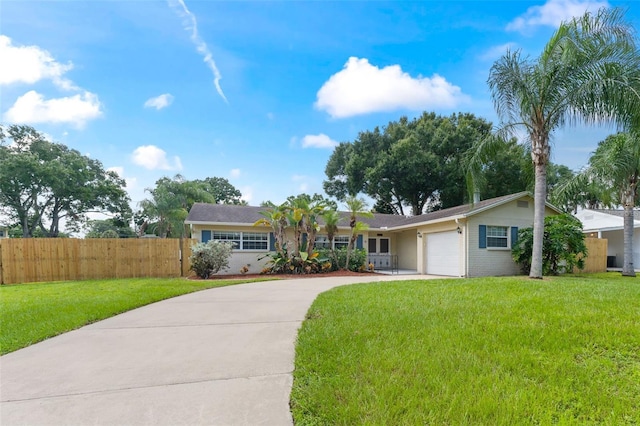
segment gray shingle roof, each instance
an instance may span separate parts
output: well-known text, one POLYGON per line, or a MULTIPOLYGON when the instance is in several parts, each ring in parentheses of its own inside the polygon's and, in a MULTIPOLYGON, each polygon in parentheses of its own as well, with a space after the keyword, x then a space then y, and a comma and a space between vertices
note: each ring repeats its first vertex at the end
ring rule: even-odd
MULTIPOLYGON (((624 210, 603 209, 594 209, 593 211, 604 213, 621 217, 624 217, 624 210)), ((634 220, 640 220, 640 210, 634 210, 633 212, 634 216, 634 220)))
MULTIPOLYGON (((497 205, 526 196, 532 196, 527 192, 508 195, 485 200, 479 202, 436 211, 418 216, 405 216, 375 213, 373 218, 359 218, 358 220, 368 224, 372 229, 393 228, 407 226, 449 218, 471 215, 497 205)), ((209 224, 218 223, 243 225, 252 224, 265 217, 259 213, 267 208, 263 207, 197 203, 195 203, 191 209, 185 223, 189 224, 202 223, 209 224)), ((349 213, 341 212, 343 218, 339 225, 348 226, 349 213)))

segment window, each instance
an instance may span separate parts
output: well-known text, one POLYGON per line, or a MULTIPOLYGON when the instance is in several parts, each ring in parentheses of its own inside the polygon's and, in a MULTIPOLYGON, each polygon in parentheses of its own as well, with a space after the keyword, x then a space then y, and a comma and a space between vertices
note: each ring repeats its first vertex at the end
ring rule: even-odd
MULTIPOLYGON (((268 250, 269 240, 269 233, 251 232, 216 231, 211 231, 211 240, 226 242, 229 242, 233 244, 233 249, 238 250, 259 250, 264 251, 268 250)), ((210 231, 203 231, 203 236, 202 241, 205 242, 209 240, 205 235, 210 231)))
POLYGON ((268 234, 264 233, 250 232, 242 232, 242 250, 268 250, 268 234))
POLYGON ((389 254, 389 238, 369 238, 368 247, 368 252, 374 254, 389 254))
MULTIPOLYGON (((325 249, 330 248, 329 240, 327 236, 323 235, 317 235, 315 239, 315 248, 320 249, 325 249)), ((342 248, 347 247, 349 240, 349 236, 335 236, 333 243, 334 248, 342 248)))
POLYGON ((338 249, 339 248, 345 248, 348 246, 349 242, 349 236, 336 236, 334 239, 334 248, 338 249))
POLYGON ((486 226, 486 248, 508 248, 508 227, 498 226, 486 226))
POLYGON ((320 235, 315 237, 315 248, 320 249, 326 249, 330 247, 329 244, 329 240, 327 236, 320 235))
POLYGON ((4 230, 0 230, 0 238, 4 238, 5 234, 4 236, 4 230))

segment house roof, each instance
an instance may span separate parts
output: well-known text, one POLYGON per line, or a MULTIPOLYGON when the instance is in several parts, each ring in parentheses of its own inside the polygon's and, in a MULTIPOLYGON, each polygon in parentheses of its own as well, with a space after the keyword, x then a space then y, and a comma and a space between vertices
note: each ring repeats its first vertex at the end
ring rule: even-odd
MULTIPOLYGON (((593 209, 593 211, 601 213, 608 214, 621 217, 624 217, 624 210, 604 209, 593 209)), ((640 210, 633 210, 634 220, 640 220, 640 210)))
MULTIPOLYGON (((409 228, 425 224, 468 217, 512 201, 525 197, 533 199, 529 192, 523 192, 480 201, 474 204, 467 204, 424 214, 416 216, 406 216, 376 213, 373 218, 359 218, 358 220, 368 224, 371 229, 385 229, 389 230, 409 228)), ((250 225, 265 217, 260 214, 266 207, 197 203, 191 208, 185 224, 194 224, 250 225)), ((349 212, 340 212, 343 217, 341 224, 347 227, 349 212)), ((560 212, 557 208, 547 204, 553 210, 560 212)))
MULTIPOLYGON (((588 232, 620 230, 624 229, 624 224, 623 211, 615 210, 596 210, 584 209, 577 212, 574 216, 578 218, 583 223, 583 231, 588 232)), ((634 228, 640 227, 640 220, 634 220, 634 228)))

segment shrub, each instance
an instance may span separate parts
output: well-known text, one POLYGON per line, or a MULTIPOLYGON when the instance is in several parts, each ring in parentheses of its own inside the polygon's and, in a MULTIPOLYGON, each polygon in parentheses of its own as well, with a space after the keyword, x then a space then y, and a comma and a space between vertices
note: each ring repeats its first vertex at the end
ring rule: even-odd
MULTIPOLYGON (((347 252, 346 248, 334 249, 335 257, 330 249, 322 249, 318 250, 320 258, 327 259, 331 264, 330 271, 336 271, 343 268, 346 263, 346 256, 347 252), (337 265, 335 260, 335 259, 337 259, 337 265)), ((350 255, 349 268, 350 271, 361 271, 366 268, 365 263, 366 265, 367 254, 365 249, 354 249, 350 255)))
POLYGON ((305 274, 309 274, 323 272, 327 272, 325 265, 329 259, 323 257, 319 251, 315 251, 310 254, 301 251, 299 256, 289 256, 286 249, 282 253, 278 252, 269 253, 259 259, 269 258, 265 268, 261 273, 305 274))
POLYGON ((118 232, 112 229, 109 229, 104 231, 100 234, 100 238, 119 238, 119 236, 118 232))
POLYGON ((192 246, 192 253, 190 257, 191 268, 200 278, 207 279, 212 275, 222 270, 229 268, 229 260, 232 253, 232 244, 230 243, 210 240, 206 243, 198 243, 192 246))
MULTIPOLYGON (((587 251, 581 221, 568 214, 564 214, 545 217, 543 248, 543 275, 557 275, 561 273, 570 272, 576 267, 584 269, 584 259, 587 255, 587 251)), ((520 265, 523 272, 528 273, 531 266, 533 239, 533 228, 519 229, 518 240, 512 249, 512 258, 520 265)))

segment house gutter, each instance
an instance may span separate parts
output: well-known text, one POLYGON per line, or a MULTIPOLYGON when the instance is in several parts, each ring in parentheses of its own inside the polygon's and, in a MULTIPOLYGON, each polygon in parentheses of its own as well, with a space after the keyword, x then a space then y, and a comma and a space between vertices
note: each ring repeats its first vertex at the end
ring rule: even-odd
POLYGON ((391 227, 388 228, 389 231, 402 230, 406 229, 410 229, 422 226, 452 221, 453 220, 457 222, 458 219, 462 219, 466 217, 466 215, 457 215, 455 216, 448 216, 443 218, 431 220, 430 221, 418 222, 410 224, 391 227))

